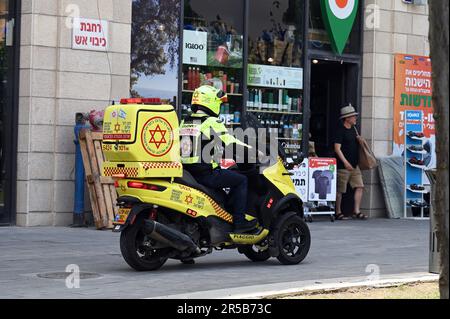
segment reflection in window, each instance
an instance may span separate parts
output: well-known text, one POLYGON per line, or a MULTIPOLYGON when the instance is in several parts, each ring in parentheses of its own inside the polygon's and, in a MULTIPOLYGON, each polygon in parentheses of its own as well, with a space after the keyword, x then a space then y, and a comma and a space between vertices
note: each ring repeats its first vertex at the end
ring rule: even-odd
POLYGON ((204 44, 207 50, 204 62, 201 58, 197 59, 196 55, 200 57, 200 53, 197 54, 190 52, 185 48, 185 56, 184 63, 188 64, 224 68, 242 68, 243 56, 243 0, 230 0, 226 2, 219 3, 214 0, 185 0, 185 7, 184 32, 186 44, 193 42, 204 44), (198 39, 203 33, 206 43, 198 42, 198 39))
POLYGON ((136 97, 158 97, 172 100, 178 95, 178 67, 179 37, 179 28, 181 0, 133 0, 132 32, 131 37, 131 96, 136 97))
POLYGON ((185 0, 184 14, 183 47, 183 83, 181 113, 183 117, 190 112, 190 107, 193 91, 201 85, 212 85, 228 93, 229 103, 224 103, 221 109, 221 116, 227 124, 233 123, 238 125, 242 111, 243 81, 243 60, 244 6, 245 0, 229 0, 225 1, 209 0, 185 0))
POLYGON ((302 43, 303 33, 304 0, 283 0, 279 1, 267 0, 251 0, 250 5, 249 36, 249 63, 291 67, 301 67, 303 47, 302 43))

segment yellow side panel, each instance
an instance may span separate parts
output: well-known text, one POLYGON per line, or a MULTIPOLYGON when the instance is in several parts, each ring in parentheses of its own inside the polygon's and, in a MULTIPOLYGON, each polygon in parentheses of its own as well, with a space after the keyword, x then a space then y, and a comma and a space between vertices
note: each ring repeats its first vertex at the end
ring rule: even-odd
POLYGON ((105 112, 103 127, 103 151, 107 161, 114 162, 180 162, 179 129, 179 123, 177 115, 172 105, 132 105, 114 105, 107 108, 105 112))
POLYGON ((141 180, 135 180, 137 182, 142 182, 164 187, 168 188, 163 191, 156 191, 128 188, 127 183, 134 180, 123 180, 119 180, 119 186, 117 189, 119 196, 127 195, 135 197, 146 203, 154 204, 159 206, 166 207, 185 214, 195 218, 201 216, 205 217, 212 216, 216 216, 227 222, 232 223, 233 219, 232 215, 225 211, 208 196, 197 190, 180 184, 172 184, 166 181, 158 180, 145 181, 141 180))

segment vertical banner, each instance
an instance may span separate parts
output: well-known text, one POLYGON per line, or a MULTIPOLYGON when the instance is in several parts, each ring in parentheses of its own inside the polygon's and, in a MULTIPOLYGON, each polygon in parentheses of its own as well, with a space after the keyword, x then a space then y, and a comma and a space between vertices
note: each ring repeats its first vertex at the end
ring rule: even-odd
POLYGON ((429 204, 424 201, 424 194, 428 193, 429 189, 426 185, 427 178, 424 172, 426 168, 427 156, 429 156, 425 146, 428 142, 427 139, 424 135, 424 119, 422 111, 412 110, 414 111, 407 110, 405 113, 405 128, 408 132, 405 137, 405 142, 406 150, 404 154, 405 160, 405 208, 404 217, 424 217, 423 208, 427 208, 429 204))
POLYGON ((397 54, 395 57, 395 83, 394 106, 394 118, 393 155, 401 157, 405 150, 405 137, 408 133, 405 123, 406 110, 423 112, 423 133, 429 142, 426 146, 429 156, 427 162, 427 169, 435 168, 436 164, 435 147, 435 124, 433 116, 432 95, 432 72, 431 61, 429 57, 417 56, 411 55, 397 54))
POLYGON ((303 162, 292 170, 290 172, 294 174, 291 177, 295 186, 297 193, 302 201, 305 203, 308 202, 308 179, 309 161, 306 157, 303 162))

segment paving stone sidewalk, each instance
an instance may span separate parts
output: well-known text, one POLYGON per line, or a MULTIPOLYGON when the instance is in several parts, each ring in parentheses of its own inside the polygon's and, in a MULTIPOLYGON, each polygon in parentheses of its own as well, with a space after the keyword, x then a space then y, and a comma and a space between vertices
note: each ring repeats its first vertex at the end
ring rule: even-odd
POLYGON ((177 261, 170 261, 162 268, 155 272, 136 272, 125 263, 120 254, 119 245, 119 234, 91 229, 76 229, 57 227, 22 228, 16 227, 0 228, 0 298, 145 298, 193 293, 203 291, 295 282, 330 280, 334 278, 370 276, 376 268, 383 275, 428 272, 429 221, 375 219, 367 221, 340 221, 332 224, 327 220, 317 221, 309 224, 312 235, 312 245, 310 253, 303 263, 293 266, 282 266, 275 258, 263 263, 253 263, 233 250, 215 252, 211 255, 198 259, 196 265, 184 265, 177 261), (64 277, 57 279, 42 278, 47 274, 65 272, 67 265, 76 264, 82 272, 89 273, 87 278, 80 281, 80 288, 68 289, 64 277))

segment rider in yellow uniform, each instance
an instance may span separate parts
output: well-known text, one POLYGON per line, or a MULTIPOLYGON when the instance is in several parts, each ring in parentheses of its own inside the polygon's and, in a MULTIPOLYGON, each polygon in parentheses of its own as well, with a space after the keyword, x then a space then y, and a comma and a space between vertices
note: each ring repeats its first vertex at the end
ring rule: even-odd
POLYGON ((230 188, 229 199, 231 205, 233 209, 234 232, 241 233, 253 230, 257 224, 256 220, 248 221, 244 218, 247 208, 247 198, 248 184, 247 177, 237 172, 228 170, 221 169, 220 164, 220 158, 213 155, 222 154, 216 150, 226 147, 236 147, 237 145, 247 148, 252 148, 240 141, 230 134, 222 121, 218 118, 221 105, 227 101, 227 95, 222 91, 210 86, 206 85, 194 90, 191 109, 194 113, 182 121, 180 129, 182 162, 185 169, 191 173, 199 183, 211 188, 217 189, 230 188))

